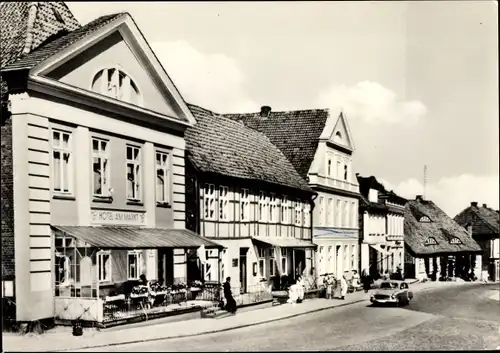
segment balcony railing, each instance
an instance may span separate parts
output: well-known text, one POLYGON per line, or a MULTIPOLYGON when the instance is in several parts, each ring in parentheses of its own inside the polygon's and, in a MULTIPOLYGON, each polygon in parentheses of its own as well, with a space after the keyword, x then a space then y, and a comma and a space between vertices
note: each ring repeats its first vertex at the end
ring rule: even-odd
POLYGON ((403 241, 404 239, 404 235, 387 235, 386 238, 387 241, 403 241))
POLYGON ((352 192, 359 193, 359 184, 353 183, 343 180, 337 179, 330 177, 321 176, 316 174, 309 174, 309 183, 311 184, 322 185, 332 187, 338 189, 352 192))

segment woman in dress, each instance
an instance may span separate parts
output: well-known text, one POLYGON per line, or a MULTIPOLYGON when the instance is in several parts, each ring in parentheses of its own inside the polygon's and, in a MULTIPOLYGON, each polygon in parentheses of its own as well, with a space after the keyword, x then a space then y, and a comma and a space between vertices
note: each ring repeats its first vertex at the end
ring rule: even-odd
POLYGON ((224 296, 226 300, 226 310, 234 314, 236 313, 237 307, 235 300, 232 295, 231 286, 230 282, 231 278, 227 276, 226 281, 223 285, 224 296))
POLYGON ((348 290, 348 286, 346 278, 346 277, 345 273, 340 279, 340 297, 343 301, 344 300, 348 290))
POLYGON ((363 288, 365 291, 366 294, 371 288, 371 277, 367 269, 364 269, 362 274, 363 288))

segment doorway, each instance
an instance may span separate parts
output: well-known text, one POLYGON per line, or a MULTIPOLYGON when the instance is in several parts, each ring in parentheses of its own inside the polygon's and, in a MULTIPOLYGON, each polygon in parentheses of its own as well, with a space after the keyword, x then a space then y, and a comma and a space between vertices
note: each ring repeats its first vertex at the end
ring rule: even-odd
POLYGON ((297 279, 299 275, 300 276, 301 276, 305 268, 306 262, 305 250, 298 250, 294 249, 294 275, 294 279, 297 279))
POLYGON ((160 282, 164 285, 172 285, 174 281, 174 268, 173 249, 169 248, 162 248, 158 250, 158 278, 160 282))
POLYGON ((240 290, 241 294, 246 293, 247 291, 247 253, 249 248, 245 247, 246 248, 240 248, 239 261, 239 272, 240 286, 240 290))

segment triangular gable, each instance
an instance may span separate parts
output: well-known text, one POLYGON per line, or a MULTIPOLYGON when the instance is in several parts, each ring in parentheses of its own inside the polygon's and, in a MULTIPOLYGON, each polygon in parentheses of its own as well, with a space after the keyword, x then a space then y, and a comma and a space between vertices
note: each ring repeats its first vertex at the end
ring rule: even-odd
MULTIPOLYGON (((30 72, 30 76, 35 76, 50 77, 51 74, 84 52, 90 49, 99 43, 118 33, 126 44, 136 59, 144 69, 158 92, 171 109, 170 111, 149 106, 142 108, 127 102, 123 103, 145 111, 152 110, 166 117, 172 117, 176 120, 184 121, 191 125, 195 123, 195 120, 179 92, 170 78, 153 52, 135 23, 129 14, 125 13, 101 28, 59 51, 55 54, 44 60, 36 66, 30 72)), ((82 92, 90 93, 91 79, 89 77, 87 83, 88 89, 81 88, 82 92)), ((63 81, 63 85, 68 83, 63 81)))
POLYGON ((335 144, 346 148, 351 151, 354 151, 354 144, 350 130, 347 121, 343 112, 340 112, 337 120, 330 134, 329 141, 335 144))

